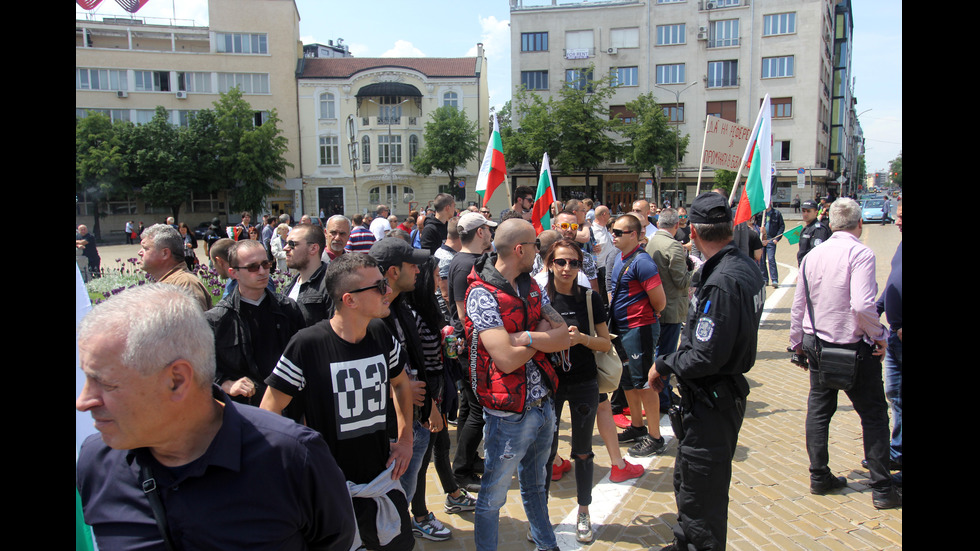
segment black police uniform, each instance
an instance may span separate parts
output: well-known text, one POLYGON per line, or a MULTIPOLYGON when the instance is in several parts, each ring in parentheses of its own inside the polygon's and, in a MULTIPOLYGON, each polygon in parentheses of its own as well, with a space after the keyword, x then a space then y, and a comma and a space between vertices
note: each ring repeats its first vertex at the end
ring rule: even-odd
POLYGON ((729 492, 733 456, 744 415, 748 384, 743 374, 753 366, 756 356, 758 332, 765 296, 763 278, 757 265, 730 242, 703 265, 691 303, 679 350, 656 360, 659 375, 676 374, 681 391, 681 427, 674 427, 679 443, 675 464, 674 486, 678 512, 678 525, 674 530, 679 549, 725 549, 729 492))
POLYGON ((802 230, 799 242, 799 249, 797 254, 798 266, 802 261, 803 257, 812 249, 829 238, 832 232, 827 224, 817 219, 816 219, 808 225, 802 230))

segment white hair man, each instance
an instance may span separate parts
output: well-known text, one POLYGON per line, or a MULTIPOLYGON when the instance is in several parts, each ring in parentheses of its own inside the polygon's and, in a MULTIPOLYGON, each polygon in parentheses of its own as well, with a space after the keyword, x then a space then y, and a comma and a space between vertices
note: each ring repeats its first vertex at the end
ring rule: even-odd
POLYGON ((356 536, 354 515, 343 476, 322 437, 316 431, 255 408, 240 407, 214 385, 215 355, 212 337, 199 306, 185 290, 170 285, 153 284, 132 288, 95 307, 82 321, 78 335, 79 360, 87 381, 76 401, 77 410, 91 413, 99 434, 90 436, 81 447, 76 467, 76 483, 86 523, 92 527, 100 549, 171 548, 300 548, 349 549, 356 536), (166 529, 158 529, 153 503, 160 503, 166 512, 166 529))

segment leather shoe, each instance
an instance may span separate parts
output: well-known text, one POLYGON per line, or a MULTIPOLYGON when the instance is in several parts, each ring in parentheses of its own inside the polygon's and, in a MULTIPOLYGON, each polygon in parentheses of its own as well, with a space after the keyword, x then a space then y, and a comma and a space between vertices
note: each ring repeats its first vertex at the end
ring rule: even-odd
POLYGON ((885 492, 873 492, 873 504, 876 509, 888 509, 898 507, 902 505, 902 497, 894 487, 885 492))
POLYGON ((828 475, 826 478, 816 482, 811 479, 810 488, 810 493, 817 495, 825 495, 830 492, 845 487, 847 482, 845 477, 835 477, 828 475))

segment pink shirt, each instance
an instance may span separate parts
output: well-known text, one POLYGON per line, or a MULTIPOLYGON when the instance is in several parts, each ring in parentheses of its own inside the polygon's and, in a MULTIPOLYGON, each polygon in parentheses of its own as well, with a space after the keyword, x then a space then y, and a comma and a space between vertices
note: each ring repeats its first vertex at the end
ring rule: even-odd
POLYGON ((816 334, 822 340, 838 344, 849 344, 863 340, 869 344, 887 339, 888 333, 881 323, 875 305, 877 286, 875 271, 876 261, 874 253, 855 236, 847 231, 835 231, 829 239, 813 249, 805 256, 801 265, 791 313, 790 346, 794 348, 801 345, 804 333, 815 334, 807 309, 803 279, 805 277, 809 287, 814 319, 818 328, 816 334))

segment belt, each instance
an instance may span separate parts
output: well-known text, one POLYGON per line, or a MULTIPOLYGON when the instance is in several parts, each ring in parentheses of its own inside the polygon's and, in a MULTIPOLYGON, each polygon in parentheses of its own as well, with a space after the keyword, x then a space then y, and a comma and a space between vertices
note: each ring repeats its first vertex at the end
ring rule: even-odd
POLYGON ((532 408, 539 407, 547 400, 551 397, 550 391, 549 393, 542 397, 534 401, 528 403, 525 408, 525 411, 532 408))

